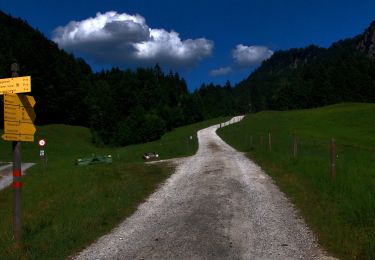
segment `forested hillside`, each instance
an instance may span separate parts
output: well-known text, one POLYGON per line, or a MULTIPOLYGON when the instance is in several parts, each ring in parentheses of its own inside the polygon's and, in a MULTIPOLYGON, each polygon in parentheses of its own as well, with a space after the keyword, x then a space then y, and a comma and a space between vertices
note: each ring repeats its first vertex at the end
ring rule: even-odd
POLYGON ((32 28, 25 22, 20 19, 15 19, 5 14, 0 11, 0 78, 5 78, 10 77, 10 64, 17 61, 20 65, 20 75, 31 75, 32 79, 32 93, 35 97, 37 102, 36 111, 37 116, 36 120, 36 124, 62 123, 88 126, 88 109, 82 101, 87 94, 91 83, 93 75, 89 66, 81 59, 77 59, 58 48, 56 44, 48 40, 38 31, 32 28))
POLYGON ((149 141, 157 139, 168 130, 180 126, 196 122, 216 116, 234 114, 233 104, 227 104, 227 96, 217 93, 223 91, 220 86, 214 87, 202 87, 202 96, 199 90, 190 94, 184 79, 174 72, 164 73, 158 65, 153 68, 139 68, 135 70, 122 70, 115 68, 108 71, 93 73, 90 67, 83 59, 77 58, 61 49, 53 42, 47 39, 43 34, 29 26, 26 21, 8 16, 0 11, 0 78, 10 77, 10 64, 17 61, 21 68, 20 75, 32 75, 32 94, 37 101, 36 110, 37 117, 35 122, 39 125, 57 123, 86 126, 91 128, 94 142, 113 145, 124 145, 149 141))
POLYGON ((321 48, 312 45, 304 48, 275 52, 271 58, 267 60, 245 80, 239 83, 236 87, 237 95, 241 103, 251 105, 252 111, 259 111, 268 109, 283 110, 314 107, 343 102, 375 102, 375 64, 374 59, 375 51, 375 21, 364 33, 353 38, 342 40, 332 44, 329 48, 321 48))
POLYGON ((134 72, 129 70, 125 72, 115 68, 109 71, 105 71, 98 73, 93 76, 93 82, 86 100, 89 108, 90 122, 95 139, 95 141, 107 144, 118 144, 122 145, 150 141, 157 139, 168 130, 170 130, 175 127, 199 121, 203 119, 200 104, 195 104, 188 92, 187 87, 183 79, 177 74, 170 73, 166 75, 161 71, 159 65, 152 69, 138 69, 134 72))
POLYGON ((284 110, 314 107, 343 102, 375 102, 375 22, 362 34, 350 39, 340 40, 327 49, 311 45, 305 48, 277 51, 246 79, 232 87, 228 80, 224 86, 203 83, 201 87, 190 93, 184 79, 176 72, 163 72, 157 63, 153 68, 139 68, 135 70, 122 70, 115 68, 106 71, 94 72, 84 60, 67 53, 21 19, 16 19, 0 11, 0 78, 10 77, 10 64, 17 61, 21 66, 20 76, 32 75, 32 93, 37 101, 36 110, 36 123, 40 125, 58 123, 91 127, 94 142, 102 144, 117 145, 124 145, 155 140, 167 131, 176 127, 215 117, 253 112, 269 109, 284 110))

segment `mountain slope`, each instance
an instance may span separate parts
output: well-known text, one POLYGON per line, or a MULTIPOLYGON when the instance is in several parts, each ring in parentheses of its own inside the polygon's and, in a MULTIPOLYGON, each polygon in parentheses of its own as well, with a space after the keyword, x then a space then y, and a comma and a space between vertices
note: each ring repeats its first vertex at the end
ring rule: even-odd
POLYGON ((364 33, 362 38, 357 47, 358 50, 367 54, 370 58, 375 59, 375 20, 370 26, 364 33))
POLYGON ((271 58, 263 62, 261 66, 246 79, 237 85, 237 93, 243 108, 250 105, 252 111, 258 111, 268 109, 284 110, 314 107, 343 102, 375 102, 375 62, 372 58, 375 54, 375 21, 364 33, 355 37, 334 43, 328 48, 320 48, 312 45, 305 48, 276 51, 271 58))

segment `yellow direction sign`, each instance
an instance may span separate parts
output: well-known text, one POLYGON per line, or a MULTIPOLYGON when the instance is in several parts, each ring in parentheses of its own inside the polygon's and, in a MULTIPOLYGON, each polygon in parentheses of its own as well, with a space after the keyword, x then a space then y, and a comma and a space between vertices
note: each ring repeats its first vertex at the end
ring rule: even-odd
POLYGON ((31 96, 27 96, 20 94, 4 94, 4 135, 1 137, 5 140, 10 141, 34 141, 34 134, 36 129, 33 123, 36 116, 33 107, 36 103, 34 98, 31 96))
POLYGON ((4 124, 4 128, 6 129, 6 133, 13 134, 32 135, 34 134, 36 130, 35 126, 31 123, 17 122, 9 121, 5 121, 4 124))
POLYGON ((8 121, 20 121, 24 122, 33 123, 36 116, 33 107, 36 103, 34 98, 32 96, 28 96, 20 94, 4 94, 4 119, 8 121))
POLYGON ((25 76, 23 77, 16 77, 10 78, 0 79, 0 95, 2 95, 5 93, 18 93, 31 92, 31 77, 29 76, 25 76))
POLYGON ((34 135, 27 135, 9 134, 5 133, 1 136, 4 141, 21 141, 30 142, 34 142, 34 135))

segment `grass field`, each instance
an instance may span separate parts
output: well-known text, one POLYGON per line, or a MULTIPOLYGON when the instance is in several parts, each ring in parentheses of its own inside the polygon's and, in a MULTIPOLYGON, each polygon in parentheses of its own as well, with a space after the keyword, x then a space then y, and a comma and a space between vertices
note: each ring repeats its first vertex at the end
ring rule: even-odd
POLYGON ((226 141, 239 150, 246 152, 250 158, 254 159, 276 182, 300 210, 307 222, 318 236, 322 246, 341 259, 375 259, 375 104, 340 104, 316 109, 282 112, 268 111, 246 116, 244 120, 238 124, 231 125, 218 131, 219 135, 226 141), (337 174, 336 179, 332 179, 330 173, 330 142, 332 137, 336 138, 338 154, 337 161, 337 174), (300 141, 298 154, 296 158, 292 155, 293 135, 297 135, 300 141), (268 136, 271 132, 272 152, 269 148, 268 136))
MULTIPOLYGON (((36 143, 22 143, 22 162, 37 162, 38 164, 28 170, 28 174, 23 179, 24 185, 22 189, 23 223, 23 241, 21 249, 17 247, 12 238, 12 190, 9 188, 0 192, 0 259, 63 259, 77 252, 100 236, 108 232, 136 209, 138 204, 145 200, 150 193, 170 175, 173 169, 165 165, 145 165, 142 161, 141 157, 143 153, 153 151, 159 153, 161 159, 193 155, 198 147, 196 134, 197 130, 226 120, 226 118, 217 118, 192 125, 178 128, 166 134, 159 141, 138 145, 134 145, 122 148, 101 148, 95 147, 91 144, 89 130, 85 128, 61 125, 52 125, 39 127, 35 138, 42 137, 48 141, 45 150, 48 157, 48 167, 44 167, 39 162, 39 149, 36 143), (112 154, 114 161, 111 165, 95 165, 80 167, 74 165, 75 159, 89 156, 93 154, 101 155, 112 154), (191 142, 189 136, 193 136, 191 142)), ((0 161, 11 161, 11 144, 7 142, 0 142, 0 161)))

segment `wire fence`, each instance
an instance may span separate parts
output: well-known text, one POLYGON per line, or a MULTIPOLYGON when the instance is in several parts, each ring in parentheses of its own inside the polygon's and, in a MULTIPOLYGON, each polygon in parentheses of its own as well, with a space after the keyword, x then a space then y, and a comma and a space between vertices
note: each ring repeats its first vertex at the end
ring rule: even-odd
MULTIPOLYGON (((360 246, 365 259, 375 259, 375 148, 368 144, 353 141, 353 137, 334 136, 330 137, 316 135, 312 136, 307 133, 298 133, 271 131, 254 131, 244 134, 242 127, 233 127, 223 133, 225 140, 241 151, 248 152, 253 159, 270 173, 277 180, 288 184, 292 193, 299 189, 300 196, 310 196, 310 200, 318 200, 313 207, 323 207, 325 217, 335 216, 336 220, 324 220, 322 226, 334 223, 338 223, 334 232, 340 232, 345 233, 343 240, 356 241, 360 246), (346 237, 351 233, 354 237, 346 237), (293 185, 300 185, 300 187, 293 187, 293 185)), ((334 233, 333 237, 338 236, 334 233)))

